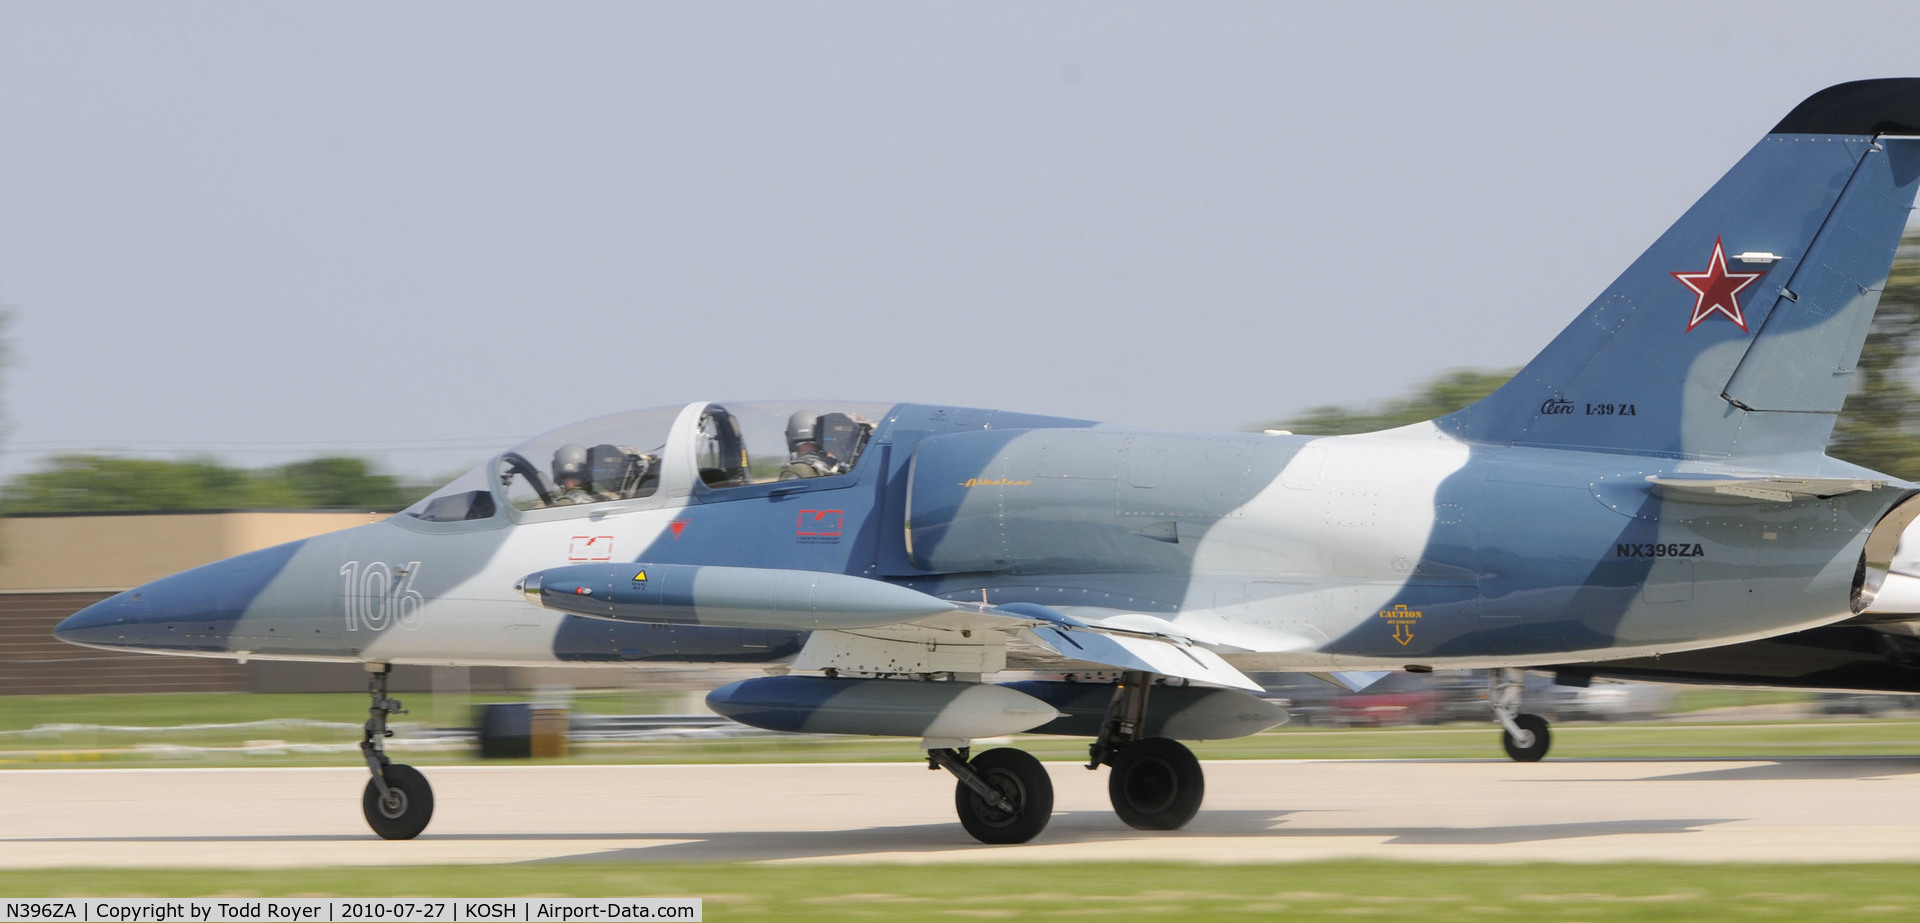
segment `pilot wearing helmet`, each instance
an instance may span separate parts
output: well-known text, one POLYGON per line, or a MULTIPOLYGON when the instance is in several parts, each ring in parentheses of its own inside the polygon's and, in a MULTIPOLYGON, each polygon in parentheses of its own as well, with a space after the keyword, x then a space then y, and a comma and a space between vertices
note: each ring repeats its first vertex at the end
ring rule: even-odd
POLYGON ((811 478, 842 473, 838 462, 821 447, 820 417, 812 411, 800 410, 791 415, 785 430, 791 460, 778 474, 780 480, 811 478))
POLYGON ((595 491, 588 449, 578 444, 569 443, 562 446, 554 452, 551 470, 555 487, 553 505, 565 505, 597 502, 616 498, 612 495, 595 491))

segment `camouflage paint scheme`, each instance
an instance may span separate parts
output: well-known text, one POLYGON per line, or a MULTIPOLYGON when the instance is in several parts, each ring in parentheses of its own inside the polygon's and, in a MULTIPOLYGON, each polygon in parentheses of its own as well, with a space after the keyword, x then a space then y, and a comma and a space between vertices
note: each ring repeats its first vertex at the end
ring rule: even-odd
POLYGON ((1810 99, 1767 135, 1506 386, 1477 405, 1428 423, 1358 437, 1161 433, 1003 411, 899 403, 871 416, 872 434, 852 471, 814 479, 709 486, 699 461, 717 405, 694 403, 671 415, 651 494, 596 503, 519 510, 505 493, 503 461, 390 520, 222 561, 126 591, 70 617, 57 634, 77 644, 188 655, 425 664, 617 664, 650 661, 787 663, 849 675, 970 675, 1026 666, 1094 672, 1130 668, 1112 659, 1073 660, 1032 641, 1050 623, 1207 650, 1240 670, 1345 670, 1554 665, 1662 655, 1802 631, 1852 618, 1869 605, 1897 535, 1919 510, 1914 487, 1823 455, 1920 177, 1920 80, 1843 84, 1810 99), (873 631, 816 630, 808 619, 749 627, 700 623, 701 591, 687 583, 686 615, 658 623, 588 617, 534 604, 515 587, 531 574, 583 565, 622 570, 672 564, 847 574, 974 606, 966 628, 908 621, 873 631), (449 522, 420 516, 433 499, 471 496, 478 516, 449 522), (580 561, 581 539, 606 540, 618 556, 580 561))

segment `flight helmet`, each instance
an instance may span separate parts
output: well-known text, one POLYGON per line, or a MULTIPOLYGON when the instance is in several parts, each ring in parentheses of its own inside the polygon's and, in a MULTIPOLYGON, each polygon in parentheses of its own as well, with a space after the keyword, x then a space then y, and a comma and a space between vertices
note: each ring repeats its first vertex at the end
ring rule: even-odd
POLYGON ((579 444, 568 443, 555 450, 552 465, 553 483, 564 488, 569 480, 577 481, 579 486, 584 486, 591 478, 588 450, 579 444))
POLYGON ((790 416, 786 429, 786 437, 790 453, 797 453, 799 445, 804 442, 819 443, 818 415, 810 410, 799 410, 790 416))

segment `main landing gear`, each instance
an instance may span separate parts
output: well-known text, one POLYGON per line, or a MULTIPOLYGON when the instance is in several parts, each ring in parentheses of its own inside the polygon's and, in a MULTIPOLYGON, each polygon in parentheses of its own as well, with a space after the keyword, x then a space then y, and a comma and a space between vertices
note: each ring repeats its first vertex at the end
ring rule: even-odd
POLYGON ((1551 737, 1548 722, 1541 716, 1519 712, 1524 684, 1524 672, 1518 669, 1507 668, 1492 671, 1490 700, 1496 720, 1504 729, 1502 741, 1504 749, 1513 761, 1532 762, 1541 760, 1550 749, 1551 737))
POLYGON ((1181 828, 1196 815, 1204 795, 1204 777, 1197 758, 1182 743, 1166 738, 1146 738, 1127 745, 1112 759, 1109 786, 1110 801, 1121 820, 1137 830, 1171 830, 1181 828))
POLYGON ((954 804, 964 829, 979 841, 990 844, 1016 844, 1030 841, 1045 828, 1052 814, 1053 790, 1050 778, 1039 760, 1022 750, 1007 748, 988 750, 969 760, 967 748, 928 750, 929 768, 944 768, 958 777, 954 804))
POLYGON ((1204 797, 1204 775, 1197 759, 1188 748, 1173 739, 1137 737, 1144 725, 1152 674, 1127 671, 1117 687, 1099 736, 1090 747, 1089 771, 1104 764, 1110 766, 1109 797, 1117 816, 1132 828, 1146 830, 1173 830, 1184 826, 1196 815, 1204 797))
MULTIPOLYGON (((1090 748, 1089 770, 1111 766, 1108 789, 1114 811, 1126 825, 1142 830, 1173 830, 1184 826, 1196 815, 1204 797, 1204 776, 1198 760, 1187 747, 1169 738, 1140 738, 1153 674, 1128 671, 1117 686, 1099 735, 1090 748)), ((1047 772, 1038 760, 1022 750, 1004 748, 989 750, 970 758, 968 749, 928 749, 929 769, 948 769, 958 780, 955 792, 956 809, 964 829, 978 840, 991 844, 1015 844, 1030 841, 1045 829, 1053 807, 1053 787, 1047 772)))
POLYGON ((389 665, 368 663, 369 693, 371 700, 361 748, 372 776, 363 791, 363 811, 370 827, 382 838, 392 840, 413 838, 422 832, 430 821, 434 805, 432 790, 423 774, 409 766, 390 762, 384 752, 384 739, 392 735, 386 723, 389 714, 405 714, 401 701, 386 696, 389 665))

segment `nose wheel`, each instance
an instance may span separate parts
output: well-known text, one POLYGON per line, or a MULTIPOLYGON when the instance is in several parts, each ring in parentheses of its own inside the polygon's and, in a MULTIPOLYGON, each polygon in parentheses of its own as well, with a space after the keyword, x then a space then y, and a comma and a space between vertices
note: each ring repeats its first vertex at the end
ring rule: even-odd
POLYGON ((370 675, 369 692, 371 703, 361 745, 371 776, 363 792, 363 813, 371 829, 382 838, 392 840, 412 839, 421 833, 431 820, 434 804, 432 789, 423 774, 410 766, 392 763, 384 752, 384 739, 392 735, 386 724, 389 714, 405 714, 401 701, 387 697, 388 664, 366 664, 370 675))
POLYGON ((408 765, 390 763, 384 766, 381 779, 369 779, 363 793, 363 812, 370 827, 382 838, 392 840, 412 839, 424 830, 431 818, 434 803, 432 790, 423 774, 408 765))

